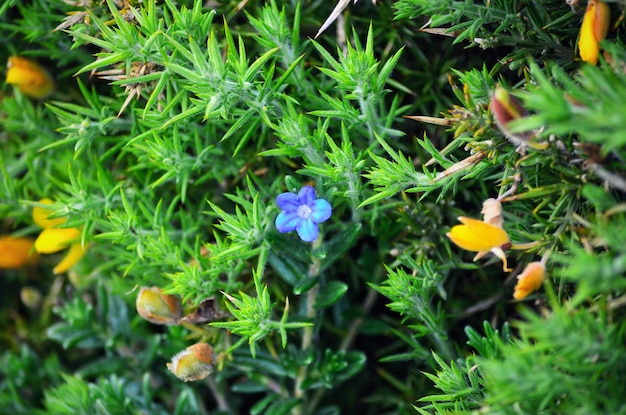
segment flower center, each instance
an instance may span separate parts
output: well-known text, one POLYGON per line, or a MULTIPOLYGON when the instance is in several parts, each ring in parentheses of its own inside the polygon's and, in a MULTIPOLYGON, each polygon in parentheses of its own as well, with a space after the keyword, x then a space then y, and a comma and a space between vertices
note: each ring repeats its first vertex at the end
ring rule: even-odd
POLYGON ((305 205, 300 205, 297 209, 297 213, 298 217, 303 218, 301 219, 306 219, 312 214, 312 210, 308 205, 304 204, 305 205))

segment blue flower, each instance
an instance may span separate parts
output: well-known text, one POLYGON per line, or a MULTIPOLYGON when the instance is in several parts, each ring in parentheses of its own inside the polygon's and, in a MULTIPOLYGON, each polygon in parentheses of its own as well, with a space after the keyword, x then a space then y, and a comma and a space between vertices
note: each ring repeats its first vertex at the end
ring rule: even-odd
POLYGON ((319 234, 319 229, 318 224, 329 219, 332 213, 332 208, 329 202, 323 199, 316 199, 315 189, 310 186, 304 186, 297 195, 291 192, 283 193, 277 196, 276 201, 282 211, 276 218, 275 223, 278 231, 282 233, 296 231, 301 239, 306 242, 312 242, 316 240, 319 234))

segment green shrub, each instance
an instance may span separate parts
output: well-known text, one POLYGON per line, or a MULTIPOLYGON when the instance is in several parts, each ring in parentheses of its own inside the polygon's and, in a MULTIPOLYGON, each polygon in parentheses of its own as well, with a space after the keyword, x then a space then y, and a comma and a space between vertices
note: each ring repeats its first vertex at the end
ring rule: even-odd
POLYGON ((342 2, 346 9, 322 35, 313 38, 336 4, 322 1, 37 1, 6 1, 0 8, 0 32, 6 40, 0 60, 10 62, 0 104, 0 217, 0 264, 2 271, 0 412, 15 414, 402 414, 407 413, 624 414, 626 247, 626 137, 622 125, 626 115, 626 57, 620 15, 625 4, 590 1, 588 23, 608 31, 600 51, 597 66, 578 57, 578 37, 586 5, 554 0, 342 2))

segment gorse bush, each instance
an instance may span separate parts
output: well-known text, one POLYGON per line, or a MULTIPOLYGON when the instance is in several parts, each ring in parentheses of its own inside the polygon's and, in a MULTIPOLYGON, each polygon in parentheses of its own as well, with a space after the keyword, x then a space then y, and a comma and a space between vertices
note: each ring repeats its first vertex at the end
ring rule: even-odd
POLYGON ((14 414, 408 414, 413 413, 624 414, 626 247, 626 132, 626 49, 623 43, 622 2, 400 0, 396 2, 254 1, 35 1, 6 1, 0 8, 0 30, 6 40, 0 59, 8 63, 1 99, 0 265, 2 272, 0 412, 14 414))

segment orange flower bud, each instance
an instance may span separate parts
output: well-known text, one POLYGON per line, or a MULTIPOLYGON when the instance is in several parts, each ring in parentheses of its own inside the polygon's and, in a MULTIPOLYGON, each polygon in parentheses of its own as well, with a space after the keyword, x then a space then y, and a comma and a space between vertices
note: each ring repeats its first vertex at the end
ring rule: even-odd
POLYGON ((7 84, 15 84, 22 93, 36 99, 43 99, 52 93, 55 87, 54 81, 47 71, 36 63, 24 57, 13 56, 8 59, 6 81, 7 84))
POLYGON ((182 308, 180 300, 176 296, 163 294, 160 288, 156 287, 142 287, 136 299, 136 308, 139 315, 143 318, 151 323, 165 325, 178 324, 182 316, 182 308))
POLYGON ((171 363, 167 363, 167 368, 177 377, 185 382, 199 380, 203 379, 213 372, 214 364, 214 355, 212 347, 205 343, 197 343, 187 348, 173 357, 171 363))
POLYGON ((608 6, 605 2, 596 0, 589 0, 586 9, 580 31, 578 46, 581 59, 584 61, 596 65, 598 58, 600 49, 599 44, 606 36, 610 21, 610 10, 608 6))
POLYGON ((33 251, 34 239, 24 237, 0 236, 0 269, 16 269, 36 262, 38 258, 37 254, 33 251))
POLYGON ((544 264, 540 262, 530 262, 525 268, 521 274, 517 276, 518 281, 514 289, 513 297, 517 300, 523 299, 533 292, 539 289, 544 281, 546 268, 544 264))

